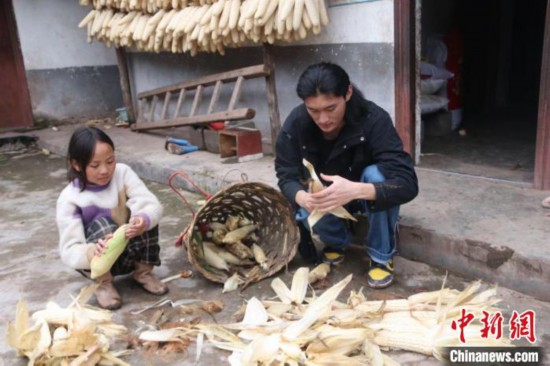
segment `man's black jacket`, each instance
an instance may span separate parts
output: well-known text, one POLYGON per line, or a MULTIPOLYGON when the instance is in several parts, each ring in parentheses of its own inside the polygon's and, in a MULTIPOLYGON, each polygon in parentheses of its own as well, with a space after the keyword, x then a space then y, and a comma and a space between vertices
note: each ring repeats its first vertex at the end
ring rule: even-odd
POLYGON ((279 187, 290 202, 295 206, 295 195, 301 189, 307 190, 306 181, 310 176, 301 162, 304 158, 313 164, 317 173, 323 173, 329 175, 338 175, 352 181, 358 182, 365 167, 375 163, 386 179, 384 183, 374 183, 377 198, 375 202, 369 202, 369 210, 380 211, 411 201, 418 193, 418 183, 411 158, 403 149, 402 143, 387 112, 369 100, 367 106, 367 112, 362 118, 352 121, 346 120, 344 126, 336 140, 328 160, 323 164, 319 161, 323 155, 320 151, 319 142, 323 139, 321 131, 310 117, 304 104, 296 106, 287 118, 277 138, 275 166, 279 187), (325 167, 321 171, 317 170, 321 165, 325 167))

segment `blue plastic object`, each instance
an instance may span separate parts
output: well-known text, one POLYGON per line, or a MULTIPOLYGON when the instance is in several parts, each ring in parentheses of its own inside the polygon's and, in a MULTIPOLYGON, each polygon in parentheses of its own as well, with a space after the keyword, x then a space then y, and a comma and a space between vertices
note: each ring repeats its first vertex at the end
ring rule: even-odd
POLYGON ((199 148, 198 146, 190 145, 188 146, 182 146, 183 151, 184 155, 186 153, 197 151, 199 150, 199 148))
MULTIPOLYGON (((188 140, 179 138, 168 137, 167 140, 168 143, 173 143, 182 146, 191 146, 188 140)), ((194 149, 193 151, 195 151, 194 149)))

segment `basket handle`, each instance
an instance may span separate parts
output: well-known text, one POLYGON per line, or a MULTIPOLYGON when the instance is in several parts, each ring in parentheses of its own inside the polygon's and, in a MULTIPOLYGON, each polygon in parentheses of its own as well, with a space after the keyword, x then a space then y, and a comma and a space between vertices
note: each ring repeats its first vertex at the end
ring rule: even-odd
MULTIPOLYGON (((183 172, 178 171, 171 174, 168 180, 169 186, 179 197, 185 204, 191 213, 194 221, 195 216, 195 212, 192 207, 187 200, 179 191, 174 185, 173 182, 174 179, 179 176, 185 180, 190 184, 204 196, 207 201, 213 196, 207 193, 192 181, 187 174, 183 172)), ((176 247, 182 246, 184 241, 183 239, 189 230, 190 225, 188 225, 181 233, 177 239, 175 243, 176 247)))

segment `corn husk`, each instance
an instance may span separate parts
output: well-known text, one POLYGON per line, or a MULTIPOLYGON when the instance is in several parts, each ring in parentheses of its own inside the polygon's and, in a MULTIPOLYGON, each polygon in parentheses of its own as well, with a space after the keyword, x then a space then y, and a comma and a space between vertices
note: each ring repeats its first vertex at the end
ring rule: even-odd
POLYGON ((302 280, 308 281, 308 268, 301 268, 294 274, 290 288, 279 278, 273 279, 271 286, 278 298, 261 301, 254 297, 248 300, 242 322, 222 325, 214 324, 201 324, 200 328, 194 325, 186 330, 191 333, 202 332, 213 346, 233 353, 227 358, 232 364, 249 366, 274 362, 292 365, 396 365, 397 363, 382 352, 389 349, 397 349, 429 355, 441 360, 444 356, 441 349, 448 346, 509 346, 510 342, 505 339, 494 340, 481 338, 481 325, 479 321, 470 323, 466 332, 467 343, 461 344, 458 332, 451 329, 451 322, 460 318, 460 309, 464 308, 476 315, 477 319, 481 319, 483 311, 492 312, 499 310, 493 306, 499 301, 493 287, 482 291, 480 283, 475 282, 462 291, 443 288, 439 291, 415 294, 406 299, 391 299, 383 301, 368 301, 361 290, 351 291, 346 301, 337 301, 351 280, 351 274, 318 296, 307 297, 303 292, 302 280))
MULTIPOLYGON (((310 186, 310 192, 315 193, 320 191, 325 188, 316 173, 312 164, 305 159, 303 159, 303 164, 309 172, 312 180, 310 186)), ((340 206, 328 212, 340 218, 357 221, 344 207, 340 206)), ((326 213, 320 212, 315 209, 310 214, 307 219, 311 230, 314 226, 326 213)))
POLYGON ((93 365, 97 364, 102 360, 109 360, 110 364, 128 365, 110 350, 110 339, 125 334, 127 328, 113 322, 111 312, 85 304, 98 286, 92 285, 83 289, 74 301, 65 309, 50 301, 44 310, 35 311, 30 318, 25 301, 21 300, 17 304, 15 321, 8 323, 7 331, 8 344, 17 350, 18 355, 27 357, 30 365, 55 365, 72 364, 93 365), (32 318, 34 325, 29 325, 32 318))

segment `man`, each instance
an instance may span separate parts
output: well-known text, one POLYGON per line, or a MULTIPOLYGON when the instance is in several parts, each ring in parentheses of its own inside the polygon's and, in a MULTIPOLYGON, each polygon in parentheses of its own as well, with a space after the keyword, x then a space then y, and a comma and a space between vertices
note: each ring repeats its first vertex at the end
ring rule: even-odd
MULTIPOLYGON (((304 103, 294 108, 286 120, 277 140, 275 166, 280 189, 296 210, 296 217, 301 229, 300 253, 304 256, 310 256, 313 248, 306 217, 315 209, 325 213, 344 204, 353 214, 357 209, 368 214, 369 228, 365 243, 370 262, 368 273, 368 285, 374 288, 385 288, 393 282, 393 256, 396 250, 396 235, 399 206, 412 200, 418 194, 418 183, 411 158, 403 149, 402 143, 387 112, 372 102, 365 99, 360 91, 350 83, 348 74, 338 65, 323 62, 309 66, 300 77, 297 87, 297 93, 304 103), (302 163, 303 158, 308 160, 328 187, 317 193, 308 192, 306 183, 309 175, 302 163)), ((346 221, 328 213, 314 226, 313 230, 325 246, 322 255, 323 262, 336 264, 344 259, 344 249, 349 245, 350 237, 346 221)))

